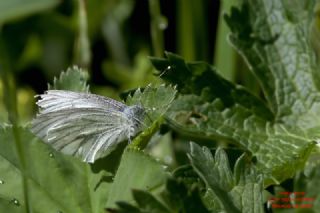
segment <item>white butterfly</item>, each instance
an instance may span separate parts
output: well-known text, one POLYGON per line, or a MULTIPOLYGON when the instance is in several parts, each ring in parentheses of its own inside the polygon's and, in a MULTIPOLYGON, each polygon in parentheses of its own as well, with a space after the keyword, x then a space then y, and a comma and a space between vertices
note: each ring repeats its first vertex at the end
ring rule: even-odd
POLYGON ((140 105, 128 106, 112 99, 88 93, 83 93, 59 90, 49 90, 44 94, 40 95, 37 104, 40 108, 39 113, 36 118, 32 121, 32 127, 31 131, 48 143, 52 145, 55 149, 71 155, 80 156, 86 162, 92 163, 98 158, 102 157, 113 150, 118 143, 127 139, 129 140, 133 137, 141 130, 142 124, 145 114, 144 108, 140 105))

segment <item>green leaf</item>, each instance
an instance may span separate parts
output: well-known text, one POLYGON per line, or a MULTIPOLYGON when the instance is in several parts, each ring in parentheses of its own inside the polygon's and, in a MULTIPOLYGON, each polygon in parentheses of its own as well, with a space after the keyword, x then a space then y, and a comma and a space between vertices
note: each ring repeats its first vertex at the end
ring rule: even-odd
POLYGON ((139 105, 139 104, 143 106, 146 110, 147 114, 147 119, 152 121, 156 120, 160 117, 165 114, 167 110, 170 106, 174 99, 176 94, 176 91, 174 87, 162 84, 158 86, 154 87, 150 85, 149 85, 143 89, 138 89, 133 93, 135 94, 127 96, 126 104, 131 105, 135 105, 133 104, 139 105))
POLYGON ((36 139, 30 132, 25 129, 19 129, 21 137, 22 150, 27 161, 25 167, 25 171, 21 169, 14 146, 12 129, 8 127, 6 129, 0 128, 0 179, 2 184, 0 184, 0 209, 7 209, 3 212, 13 211, 22 212, 25 205, 22 184, 23 175, 27 180, 28 189, 27 193, 30 207, 33 212, 46 212, 50 209, 55 212, 94 212, 98 213, 102 212, 107 197, 108 187, 109 183, 102 179, 108 175, 102 172, 95 174, 91 172, 89 165, 80 162, 73 158, 66 156, 54 151, 47 145, 36 139))
POLYGON ((167 111, 175 97, 176 91, 174 87, 170 86, 160 85, 155 88, 150 85, 142 90, 138 88, 133 94, 128 96, 126 102, 129 105, 142 105, 146 111, 146 115, 144 121, 144 125, 148 127, 139 135, 138 135, 130 146, 141 149, 145 147, 151 138, 155 133, 155 132, 159 130, 160 126, 163 122, 163 116, 167 111))
POLYGON ((137 212, 160 213, 173 213, 177 212, 194 213, 194 212, 201 213, 207 213, 209 212, 203 203, 199 194, 198 188, 193 187, 193 188, 188 189, 184 183, 175 179, 169 178, 166 183, 166 189, 161 193, 161 197, 159 199, 154 196, 150 193, 146 191, 138 190, 133 190, 133 195, 138 207, 135 206, 128 203, 120 202, 117 203, 118 207, 114 212, 137 212))
POLYGON ((71 68, 68 68, 66 72, 62 72, 57 80, 56 76, 54 79, 53 85, 48 84, 48 89, 61 90, 67 90, 79 92, 89 92, 89 85, 87 85, 87 81, 89 76, 87 72, 76 66, 75 66, 71 68))
POLYGON ((121 201, 117 202, 118 207, 117 209, 107 208, 108 212, 113 213, 142 213, 139 209, 140 208, 136 207, 133 205, 126 202, 122 202, 121 201))
POLYGON ((147 190, 154 193, 158 192, 165 181, 167 174, 164 169, 163 165, 162 165, 146 154, 140 151, 133 149, 127 148, 122 156, 122 158, 119 167, 115 176, 114 181, 110 189, 110 196, 107 203, 107 207, 115 207, 115 202, 119 201, 123 201, 132 202, 133 198, 131 194, 131 190, 134 189, 147 190))
MULTIPOLYGON (((240 212, 232 201, 231 197, 228 193, 233 185, 233 180, 227 175, 228 177, 226 181, 222 177, 226 175, 221 173, 221 178, 219 172, 224 171, 230 173, 230 170, 226 164, 227 162, 223 162, 221 169, 221 171, 215 162, 211 153, 209 149, 205 147, 202 149, 198 146, 192 143, 191 144, 191 152, 189 157, 191 161, 193 167, 199 175, 206 183, 209 188, 214 191, 216 195, 219 199, 227 212, 240 212), (227 185, 227 188, 224 188, 223 185, 227 185)), ((217 152, 216 156, 220 155, 226 155, 220 148, 217 152)))
POLYGON ((243 156, 238 159, 235 168, 235 174, 233 175, 229 166, 226 154, 221 148, 217 148, 214 158, 207 146, 202 148, 195 143, 191 143, 191 151, 189 157, 192 165, 194 169, 206 184, 208 190, 212 191, 210 196, 213 200, 213 203, 216 199, 219 203, 214 203, 209 206, 217 211, 223 210, 227 212, 242 212, 246 213, 253 212, 263 212, 263 207, 262 194, 263 186, 262 177, 253 171, 254 169, 247 163, 245 163, 245 157, 243 156))
POLYGON ((135 200, 139 207, 143 209, 143 211, 147 212, 158 213, 165 213, 170 211, 154 197, 149 193, 141 190, 133 190, 133 196, 135 200))
POLYGON ((171 178, 167 180, 166 186, 166 190, 162 193, 162 197, 171 211, 169 212, 180 212, 191 213, 195 212, 200 213, 207 213, 209 212, 201 199, 198 187, 192 185, 189 189, 182 181, 171 178))
POLYGON ((257 116, 249 109, 237 104, 229 108, 224 105, 219 98, 211 102, 205 102, 198 96, 188 95, 179 97, 174 103, 168 114, 170 125, 180 133, 199 138, 220 139, 225 140, 243 147, 251 153, 253 157, 257 157, 257 165, 258 169, 269 175, 265 177, 278 179, 280 181, 293 176, 296 171, 303 166, 305 161, 314 145, 311 141, 312 139, 302 129, 298 128, 289 127, 279 124, 274 124, 257 116))
POLYGON ((245 58, 258 80, 262 88, 271 110, 275 116, 276 121, 292 126, 299 126, 303 128, 310 129, 319 126, 320 119, 318 115, 320 111, 319 76, 316 61, 316 56, 309 41, 310 35, 310 27, 313 16, 313 9, 315 1, 265 0, 245 0, 240 8, 233 8, 230 15, 226 16, 226 20, 231 29, 230 40, 236 48, 245 58))
POLYGON ((181 134, 194 138, 199 139, 223 140, 238 145, 251 153, 253 158, 257 158, 257 168, 265 174, 266 179, 265 184, 267 185, 273 182, 279 182, 293 176, 298 169, 303 167, 305 161, 314 145, 312 141, 315 136, 308 130, 298 126, 290 126, 274 120, 275 116, 264 102, 239 85, 235 85, 219 76, 211 66, 202 62, 187 63, 180 57, 167 52, 168 59, 153 59, 153 63, 158 70, 170 66, 170 69, 164 72, 163 78, 168 81, 176 84, 181 95, 174 101, 166 114, 167 120, 171 127, 181 134))
POLYGON ((189 188, 194 186, 196 183, 201 189, 204 184, 200 179, 198 175, 193 169, 191 165, 187 164, 179 167, 173 171, 173 174, 172 174, 174 178, 179 180, 185 183, 189 188))
POLYGON ((203 100, 208 101, 212 101, 217 98, 221 99, 225 105, 230 106, 237 104, 250 109, 255 113, 267 120, 272 120, 273 116, 271 112, 265 104, 258 98, 254 96, 244 88, 239 85, 236 85, 222 78, 213 67, 206 63, 202 62, 193 62, 187 63, 179 56, 172 53, 166 53, 167 59, 163 59, 151 58, 152 62, 156 69, 164 72, 160 75, 163 79, 177 86, 179 93, 186 94, 195 94, 202 97, 203 100))
MULTIPOLYGON (((172 54, 167 54, 167 60, 152 59, 154 65, 158 70, 163 71, 163 78, 169 82, 178 84, 179 91, 184 94, 194 93, 193 95, 180 96, 173 105, 168 116, 172 126, 178 131, 188 135, 204 138, 217 139, 223 139, 237 144, 249 151, 257 158, 257 168, 267 174, 265 177, 276 182, 292 177, 297 170, 302 167, 314 145, 313 140, 319 139, 319 105, 320 101, 319 86, 319 74, 317 70, 316 58, 308 39, 314 1, 262 0, 257 1, 245 0, 240 9, 233 7, 231 15, 226 18, 232 32, 230 39, 233 44, 249 63, 250 67, 258 79, 266 98, 266 103, 264 103, 243 89, 224 80, 215 73, 214 69, 203 63, 186 63, 180 58, 172 54)), ((270 185, 270 180, 265 182, 270 185)))
POLYGON ((20 1, 22 0, 12 0, 8 1, 0 1, 0 23, 2 24, 6 22, 17 18, 20 17, 28 15, 41 11, 51 8, 59 3, 59 0, 26 0, 22 2, 20 1))
POLYGON ((19 203, 16 203, 15 200, 9 200, 11 201, 1 198, 0 199, 0 212, 4 212, 17 213, 21 213, 22 211, 19 203))

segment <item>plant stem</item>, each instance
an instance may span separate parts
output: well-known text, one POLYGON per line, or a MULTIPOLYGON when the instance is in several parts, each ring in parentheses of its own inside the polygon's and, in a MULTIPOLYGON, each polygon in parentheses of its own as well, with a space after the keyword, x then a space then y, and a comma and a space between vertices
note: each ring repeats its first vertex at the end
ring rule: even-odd
POLYGON ((181 0, 178 0, 177 3, 177 39, 176 37, 177 43, 178 53, 184 58, 189 61, 200 60, 208 60, 208 19, 207 13, 208 1, 181 0))
POLYGON ((218 20, 217 38, 215 47, 214 58, 214 64, 223 77, 229 80, 234 81, 235 79, 235 69, 237 61, 236 57, 236 53, 227 40, 227 37, 230 32, 230 31, 227 25, 224 20, 223 15, 224 12, 229 12, 232 6, 236 4, 232 1, 219 1, 221 2, 220 7, 219 22, 218 20))
POLYGON ((18 126, 19 120, 18 122, 17 103, 16 86, 14 78, 11 71, 9 73, 10 68, 10 64, 6 54, 6 46, 1 35, 0 36, 0 75, 3 85, 3 96, 6 109, 8 113, 8 119, 12 126, 12 133, 14 137, 16 153, 17 153, 19 161, 23 176, 22 182, 25 207, 25 212, 29 213, 32 212, 31 207, 29 202, 29 198, 28 193, 29 189, 26 176, 26 164, 25 157, 21 143, 21 139, 19 130, 18 126))
POLYGON ((149 10, 151 18, 151 34, 153 50, 153 55, 157 57, 162 57, 164 53, 164 43, 163 32, 167 26, 167 22, 166 18, 161 14, 161 12, 159 0, 149 0, 149 10))
POLYGON ((163 123, 164 119, 165 118, 161 117, 159 119, 154 122, 153 123, 153 124, 136 137, 133 141, 129 146, 129 148, 137 149, 141 150, 145 148, 153 135, 159 130, 161 124, 163 123))
POLYGON ((90 65, 91 61, 91 57, 90 44, 88 34, 88 29, 87 16, 85 4, 85 0, 78 0, 78 36, 75 48, 75 60, 76 64, 77 64, 84 68, 88 68, 90 65))

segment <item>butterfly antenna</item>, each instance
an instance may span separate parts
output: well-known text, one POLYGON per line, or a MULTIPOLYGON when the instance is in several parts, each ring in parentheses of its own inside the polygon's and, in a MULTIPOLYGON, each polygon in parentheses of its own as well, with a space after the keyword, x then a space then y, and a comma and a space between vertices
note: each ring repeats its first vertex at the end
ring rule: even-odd
MULTIPOLYGON (((162 72, 158 73, 153 73, 154 76, 156 76, 160 78, 165 74, 172 69, 172 65, 171 67, 170 65, 166 67, 162 72)), ((152 85, 155 81, 156 83, 156 79, 155 78, 152 82, 152 85)), ((148 86, 151 85, 150 83, 148 86)))
POLYGON ((165 70, 161 73, 160 74, 158 77, 160 77, 160 78, 165 74, 173 68, 169 65, 169 66, 165 68, 165 70))

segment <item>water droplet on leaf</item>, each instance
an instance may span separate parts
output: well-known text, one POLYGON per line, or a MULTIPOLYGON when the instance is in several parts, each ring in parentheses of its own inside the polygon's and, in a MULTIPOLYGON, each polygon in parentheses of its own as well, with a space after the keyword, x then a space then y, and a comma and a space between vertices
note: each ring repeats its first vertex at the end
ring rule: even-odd
POLYGON ((2 180, 0 180, 0 184, 4 184, 5 182, 2 180))
POLYGON ((54 154, 53 153, 49 153, 49 157, 52 158, 54 158, 54 154))
POLYGON ((15 198, 11 200, 12 203, 17 206, 20 206, 20 202, 15 198))

